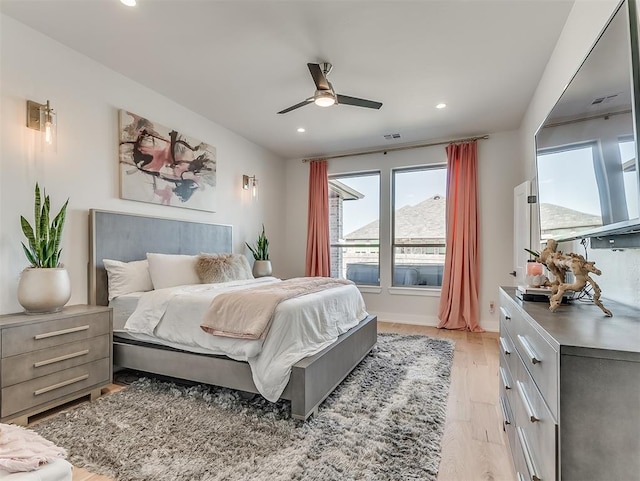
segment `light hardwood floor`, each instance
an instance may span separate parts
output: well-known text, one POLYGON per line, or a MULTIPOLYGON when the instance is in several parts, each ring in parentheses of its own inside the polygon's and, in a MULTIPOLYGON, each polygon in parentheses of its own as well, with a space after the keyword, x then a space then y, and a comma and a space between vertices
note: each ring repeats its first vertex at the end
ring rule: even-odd
MULTIPOLYGON (((434 328, 394 323, 378 323, 379 332, 393 332, 407 334, 420 334, 435 337, 452 339, 456 343, 449 396, 438 481, 513 481, 515 477, 501 426, 498 404, 498 366, 499 362, 498 337, 497 333, 474 333, 442 330, 434 328)), ((112 481, 111 478, 92 473, 82 468, 74 468, 73 481, 112 481)), ((112 385, 106 391, 111 392, 119 390, 122 386, 112 385)))

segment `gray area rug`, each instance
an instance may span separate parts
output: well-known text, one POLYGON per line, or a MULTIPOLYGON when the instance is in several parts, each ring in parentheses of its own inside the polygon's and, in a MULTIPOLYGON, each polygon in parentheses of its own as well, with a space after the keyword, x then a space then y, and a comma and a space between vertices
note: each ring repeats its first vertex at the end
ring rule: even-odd
POLYGON ((34 430, 69 451, 69 460, 75 465, 123 481, 232 480, 436 480, 440 457, 440 444, 444 426, 454 346, 452 341, 414 335, 380 334, 377 346, 320 407, 317 415, 304 422, 290 419, 288 401, 270 403, 257 396, 247 400, 231 390, 200 385, 186 386, 145 378, 139 379, 123 390, 81 405, 34 426, 34 430))

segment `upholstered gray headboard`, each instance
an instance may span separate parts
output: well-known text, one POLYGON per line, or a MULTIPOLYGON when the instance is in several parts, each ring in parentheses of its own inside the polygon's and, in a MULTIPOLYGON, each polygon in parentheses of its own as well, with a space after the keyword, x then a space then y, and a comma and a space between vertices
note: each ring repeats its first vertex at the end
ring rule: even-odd
POLYGON ((108 305, 108 284, 103 259, 112 259, 126 262, 145 259, 148 252, 170 254, 197 254, 202 252, 215 253, 232 252, 232 226, 166 219, 141 215, 120 213, 90 209, 89 214, 89 304, 108 305))

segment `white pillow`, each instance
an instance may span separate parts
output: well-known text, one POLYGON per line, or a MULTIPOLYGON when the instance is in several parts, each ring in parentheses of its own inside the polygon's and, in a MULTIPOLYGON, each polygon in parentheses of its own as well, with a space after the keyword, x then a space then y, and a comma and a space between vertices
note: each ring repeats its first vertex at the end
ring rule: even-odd
POLYGON ((200 280, 196 271, 196 266, 197 256, 193 255, 173 255, 167 254, 147 253, 147 259, 149 262, 149 270, 154 289, 158 289, 182 285, 199 284, 200 280))
POLYGON ((116 260, 106 259, 102 259, 108 276, 108 299, 110 302, 114 298, 134 292, 147 291, 154 290, 149 271, 149 265, 147 260, 124 262, 116 260))

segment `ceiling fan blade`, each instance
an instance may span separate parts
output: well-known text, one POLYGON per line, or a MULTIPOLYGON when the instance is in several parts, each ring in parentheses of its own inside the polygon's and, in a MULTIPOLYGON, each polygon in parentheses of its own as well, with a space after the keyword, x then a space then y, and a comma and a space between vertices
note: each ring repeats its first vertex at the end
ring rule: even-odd
POLYGON ((311 97, 297 104, 276 113, 281 114, 287 113, 291 111, 306 105, 314 101, 313 97, 311 97))
POLYGON ((329 83, 324 74, 319 64, 309 63, 307 65, 315 83, 317 90, 331 90, 329 83))
POLYGON ((380 109, 383 104, 379 102, 363 99, 353 97, 337 94, 337 104, 343 104, 356 106, 369 108, 376 109, 380 109))

